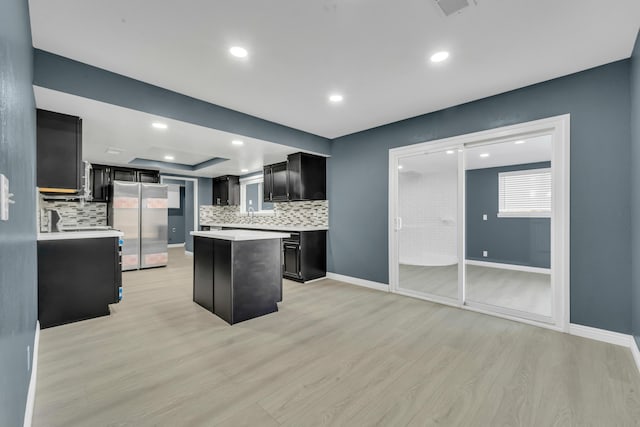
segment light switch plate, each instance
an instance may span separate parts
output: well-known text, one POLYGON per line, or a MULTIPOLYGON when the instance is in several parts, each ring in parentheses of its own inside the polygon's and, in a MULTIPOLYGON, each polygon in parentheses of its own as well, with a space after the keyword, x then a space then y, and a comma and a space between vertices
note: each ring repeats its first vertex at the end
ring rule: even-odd
POLYGON ((483 257, 488 257, 488 251, 484 250, 483 253, 483 257))
POLYGON ((482 217, 483 221, 487 221, 488 217, 487 214, 483 214, 483 219, 482 217))
POLYGON ((0 174, 0 221, 9 221, 9 199, 10 195, 9 190, 9 180, 4 174, 0 174))

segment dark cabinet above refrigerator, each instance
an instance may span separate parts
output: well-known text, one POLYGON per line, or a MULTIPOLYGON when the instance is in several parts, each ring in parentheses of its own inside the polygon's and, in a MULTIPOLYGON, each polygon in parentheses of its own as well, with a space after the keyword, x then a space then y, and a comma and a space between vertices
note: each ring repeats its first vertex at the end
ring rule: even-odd
POLYGON ((115 181, 150 183, 160 183, 160 172, 156 170, 138 169, 116 166, 97 164, 92 164, 90 184, 92 192, 92 201, 97 202, 110 202, 110 185, 115 181))

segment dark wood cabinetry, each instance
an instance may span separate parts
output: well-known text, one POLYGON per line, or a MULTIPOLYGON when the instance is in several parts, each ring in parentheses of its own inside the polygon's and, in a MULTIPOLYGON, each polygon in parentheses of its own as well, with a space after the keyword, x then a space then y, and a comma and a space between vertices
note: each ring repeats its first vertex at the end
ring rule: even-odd
POLYGON ((110 193, 109 186, 114 181, 144 182, 145 183, 160 183, 160 172, 156 170, 136 169, 124 167, 96 164, 92 164, 91 175, 91 181, 92 201, 97 202, 108 202, 110 199, 110 193))
POLYGON ((265 166, 263 170, 264 183, 263 188, 263 200, 267 202, 299 201, 306 200, 326 200, 326 158, 300 152, 288 156, 288 161, 265 166))
POLYGON ((83 169, 82 162, 82 121, 79 117, 38 109, 37 114, 37 185, 42 192, 57 193, 74 193, 81 190, 83 169))
POLYGON ((101 238, 72 239, 37 241, 38 259, 38 317, 41 327, 45 328, 110 314, 109 305, 119 302, 122 276, 118 237, 105 237, 101 238))
POLYGON ((287 201, 289 200, 288 189, 288 170, 287 161, 279 163, 265 166, 263 170, 264 175, 263 184, 263 200, 269 202, 276 202, 287 201))
POLYGON ((109 185, 111 181, 110 176, 110 167, 103 165, 93 164, 91 172, 91 181, 90 179, 91 187, 92 201, 97 202, 109 202, 109 185))
POLYGON ((226 176, 218 177, 213 179, 213 204, 220 206, 240 205, 240 191, 239 176, 228 175, 226 176))
POLYGON ((303 282, 327 276, 326 275, 326 231, 312 231, 290 232, 291 237, 283 239, 283 276, 286 278, 303 282))
POLYGON ((305 153, 296 153, 288 156, 288 200, 292 201, 307 200, 326 200, 326 158, 305 153))

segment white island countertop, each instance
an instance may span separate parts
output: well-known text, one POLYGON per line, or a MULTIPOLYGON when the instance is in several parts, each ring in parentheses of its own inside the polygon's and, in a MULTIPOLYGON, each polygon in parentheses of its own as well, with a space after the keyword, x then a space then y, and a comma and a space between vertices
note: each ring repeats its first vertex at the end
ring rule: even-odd
POLYGON ((37 238, 38 241, 56 240, 82 239, 116 237, 122 237, 124 234, 120 231, 116 230, 112 230, 96 229, 98 230, 76 231, 68 231, 44 233, 38 233, 37 238))
POLYGON ((219 227, 230 228, 252 229, 263 230, 269 230, 286 231, 284 232, 293 231, 324 231, 329 230, 329 226, 305 226, 283 225, 276 225, 252 223, 248 224, 242 223, 200 223, 201 226, 219 227))
POLYGON ((247 241, 254 240, 277 239, 290 237, 290 234, 286 233, 245 230, 213 230, 211 231, 194 231, 190 232, 191 235, 201 237, 234 241, 247 241))

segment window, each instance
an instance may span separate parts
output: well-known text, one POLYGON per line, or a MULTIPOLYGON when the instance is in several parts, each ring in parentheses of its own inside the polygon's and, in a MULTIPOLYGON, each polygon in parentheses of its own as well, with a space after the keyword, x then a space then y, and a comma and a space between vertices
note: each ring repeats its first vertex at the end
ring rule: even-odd
POLYGON ((241 213, 247 213, 251 211, 257 214, 264 214, 266 215, 273 214, 273 203, 265 202, 263 200, 263 175, 245 178, 240 180, 240 192, 241 200, 240 207, 241 213))
POLYGON ((547 168, 543 169, 533 169, 498 173, 499 189, 499 206, 498 217, 551 217, 551 196, 552 190, 551 169, 547 168))

